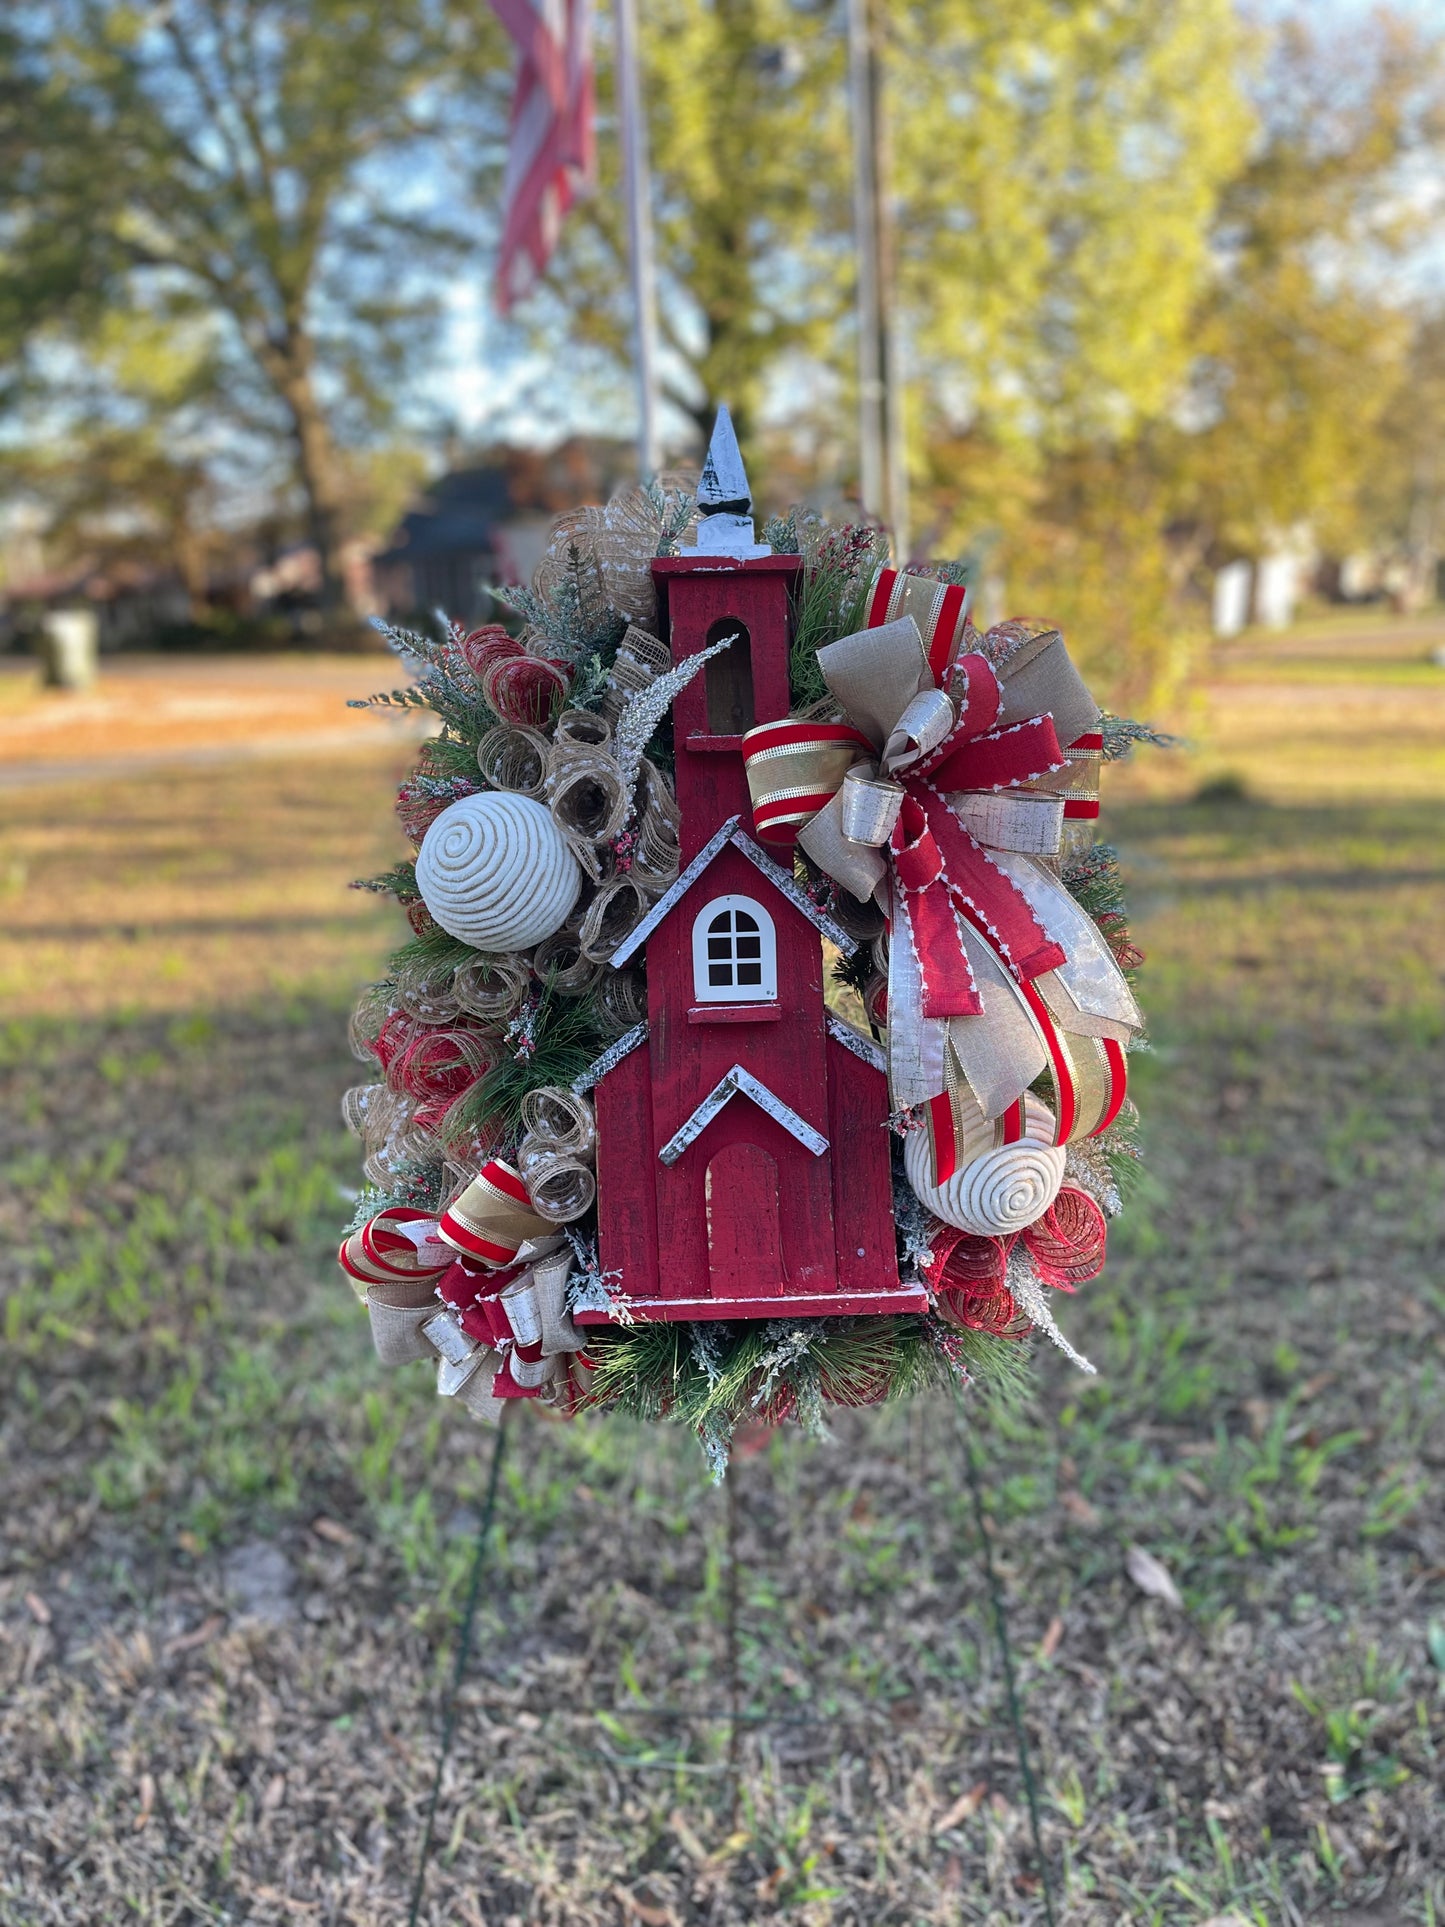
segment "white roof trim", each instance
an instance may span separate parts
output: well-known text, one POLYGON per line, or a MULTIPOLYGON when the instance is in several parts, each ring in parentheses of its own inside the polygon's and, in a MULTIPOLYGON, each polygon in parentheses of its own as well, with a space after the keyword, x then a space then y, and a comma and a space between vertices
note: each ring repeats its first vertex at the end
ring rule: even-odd
POLYGON ((820 1156, 828 1147, 828 1139, 816 1130, 741 1065, 734 1065, 659 1152, 660 1161, 669 1166, 675 1163, 733 1097, 740 1094, 749 1097, 815 1156, 820 1156))
POLYGON ((739 828, 733 834, 730 840, 760 871, 785 896, 845 955, 851 956, 858 946, 860 940, 850 935, 813 901, 801 887, 792 873, 774 862, 755 841, 739 828))
POLYGON ((732 837, 741 819, 735 815, 726 821, 697 854, 669 888, 613 954, 610 960, 611 967, 615 969, 626 963, 666 917, 732 837))
POLYGON ((886 1061, 884 1053, 875 1041, 865 1036, 853 1026, 829 1008, 826 1019, 828 1034, 860 1060, 881 1072, 886 1072, 886 1061))
POLYGON ((634 1049, 645 1041, 649 1034, 649 1022, 644 1019, 625 1033, 606 1049, 571 1085, 572 1092, 580 1096, 589 1091, 634 1049))
POLYGON ((609 962, 614 970, 625 965, 668 915, 726 845, 732 843, 843 955, 852 955, 861 940, 851 936, 812 901, 790 873, 777 864, 740 827, 740 818, 735 815, 725 822, 613 954, 609 962))

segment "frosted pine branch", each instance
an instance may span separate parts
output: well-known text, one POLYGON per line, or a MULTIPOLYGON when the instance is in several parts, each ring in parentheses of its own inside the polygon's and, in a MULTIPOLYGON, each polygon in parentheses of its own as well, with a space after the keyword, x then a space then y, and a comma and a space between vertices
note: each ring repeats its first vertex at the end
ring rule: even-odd
POLYGON ((622 709, 614 735, 614 752, 624 788, 630 797, 634 791, 647 745, 675 699, 708 661, 739 640, 740 632, 735 632, 686 659, 656 679, 646 689, 630 697, 622 709))

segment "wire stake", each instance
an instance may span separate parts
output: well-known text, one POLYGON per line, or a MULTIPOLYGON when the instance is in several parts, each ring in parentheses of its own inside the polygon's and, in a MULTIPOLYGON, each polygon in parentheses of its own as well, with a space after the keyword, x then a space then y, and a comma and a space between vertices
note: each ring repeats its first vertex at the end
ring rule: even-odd
POLYGON ((1026 1795, 1033 1842, 1040 1875, 1048 1927, 1057 1927, 1049 1870, 1042 1843, 1039 1805, 1019 1698, 1001 1584, 993 1560, 990 1540, 986 1525, 980 1469, 981 1457, 972 1430, 965 1425, 959 1397, 955 1395, 954 1414, 964 1453, 973 1506, 989 1587, 993 1618, 1005 1676, 1009 1714, 1026 1795))
POLYGON ((505 1412, 499 1421, 491 1459, 484 1508, 475 1541, 468 1593, 453 1671, 451 1691, 445 1707, 436 1771, 431 1791, 410 1904, 407 1927, 417 1927, 431 1850, 442 1779, 455 1732, 459 1703, 459 1693, 469 1659, 474 1620, 479 1600, 480 1584, 496 1505, 506 1429, 505 1412))

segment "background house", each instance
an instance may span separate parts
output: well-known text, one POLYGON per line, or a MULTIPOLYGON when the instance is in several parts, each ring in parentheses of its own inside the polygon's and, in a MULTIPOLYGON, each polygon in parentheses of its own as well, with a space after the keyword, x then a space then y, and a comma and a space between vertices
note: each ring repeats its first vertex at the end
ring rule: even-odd
POLYGON ((619 483, 635 478, 635 452, 630 443, 574 435, 551 450, 498 447, 471 465, 451 469, 436 480, 404 516, 386 548, 372 558, 372 584, 380 610, 398 618, 427 614, 440 607, 463 622, 481 620, 495 613, 488 585, 527 581, 543 552, 553 519, 567 509, 606 499, 619 483))

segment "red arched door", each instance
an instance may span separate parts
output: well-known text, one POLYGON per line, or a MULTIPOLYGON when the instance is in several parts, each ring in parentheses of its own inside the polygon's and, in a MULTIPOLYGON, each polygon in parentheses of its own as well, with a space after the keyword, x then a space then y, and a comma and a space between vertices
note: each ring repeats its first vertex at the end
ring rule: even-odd
POLYGON ((709 1289, 715 1299, 781 1296, 787 1285, 781 1245, 779 1179, 775 1160, 764 1148, 750 1143, 733 1143, 719 1148, 708 1164, 705 1181, 709 1258, 709 1289))

